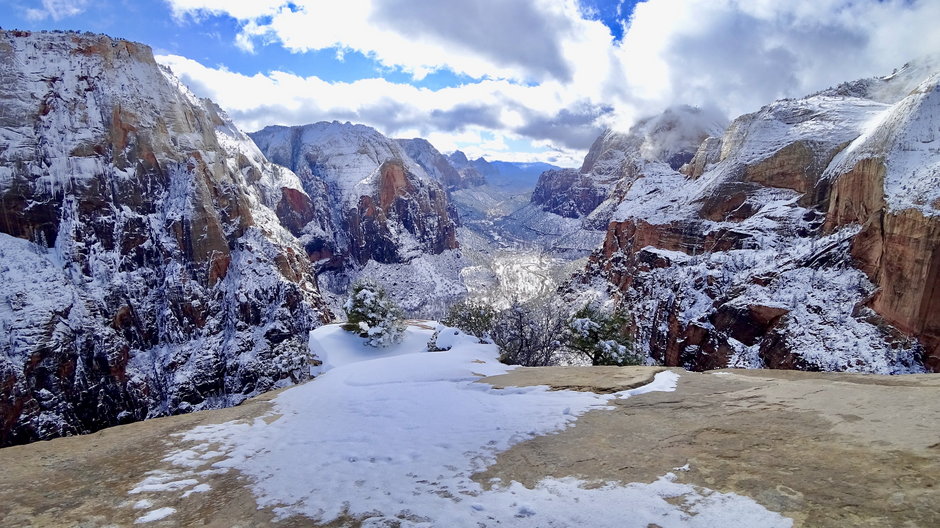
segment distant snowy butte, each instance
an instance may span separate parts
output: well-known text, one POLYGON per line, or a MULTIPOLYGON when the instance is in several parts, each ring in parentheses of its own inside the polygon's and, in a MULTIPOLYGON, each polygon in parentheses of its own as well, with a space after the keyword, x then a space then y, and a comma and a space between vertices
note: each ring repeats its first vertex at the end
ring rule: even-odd
POLYGON ((453 176, 436 171, 433 178, 399 144, 367 126, 335 122, 322 122, 298 127, 271 126, 249 135, 270 160, 291 169, 299 176, 305 191, 318 202, 328 204, 327 210, 300 235, 313 261, 326 259, 326 270, 365 265, 369 260, 384 264, 406 263, 423 254, 437 254, 459 247, 456 236, 456 214, 450 206, 444 188, 453 176))
POLYGON ((736 119, 723 131, 704 139, 682 166, 649 153, 673 151, 631 147, 641 136, 609 132, 598 138, 580 173, 563 174, 553 179, 571 189, 573 196, 584 195, 586 169, 594 188, 608 184, 607 198, 588 216, 607 228, 606 239, 583 272, 566 286, 572 303, 610 294, 632 312, 639 345, 649 356, 666 365, 701 370, 724 367, 773 368, 880 373, 909 373, 940 369, 940 133, 940 77, 932 61, 909 64, 889 77, 847 83, 800 99, 783 99, 736 119))
POLYGON ((578 528, 583 527, 756 527, 934 526, 938 518, 940 452, 932 423, 940 408, 940 379, 929 374, 900 377, 827 373, 725 370, 701 374, 657 367, 526 369, 521 373, 497 362, 498 350, 462 333, 450 336, 448 352, 426 352, 431 328, 410 326, 402 343, 386 350, 366 347, 358 337, 330 324, 312 332, 309 345, 322 361, 323 373, 305 384, 261 396, 235 408, 205 411, 121 426, 88 435, 0 449, 0 524, 7 526, 119 525, 166 526, 502 526, 578 528), (570 381, 578 390, 561 387, 570 381))
POLYGON ((427 312, 467 293, 458 275, 463 265, 457 236, 458 216, 449 199, 446 187, 453 184, 453 166, 448 171, 439 152, 423 139, 400 142, 388 138, 371 127, 334 121, 291 127, 271 126, 250 135, 265 156, 297 174, 303 189, 314 204, 302 227, 295 233, 317 271, 321 290, 332 297, 335 307, 336 299, 345 295, 350 283, 360 278, 372 278, 382 282, 396 302, 410 312, 427 312))

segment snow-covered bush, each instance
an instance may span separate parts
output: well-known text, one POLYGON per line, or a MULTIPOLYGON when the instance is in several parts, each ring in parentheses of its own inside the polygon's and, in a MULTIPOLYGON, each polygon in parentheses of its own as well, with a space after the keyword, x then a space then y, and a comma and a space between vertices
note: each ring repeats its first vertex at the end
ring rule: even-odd
POLYGON ((498 312, 490 305, 469 300, 465 300, 450 306, 446 316, 441 322, 445 325, 457 328, 470 335, 475 336, 484 342, 490 339, 493 326, 498 312))
POLYGON ((450 350, 454 346, 456 338, 462 334, 460 329, 443 325, 438 325, 427 344, 428 352, 437 352, 450 350))
POLYGON ((564 336, 567 347, 590 361, 592 365, 637 365, 642 363, 641 358, 632 352, 632 341, 626 333, 629 325, 629 318, 620 310, 609 313, 590 306, 584 306, 567 321, 564 336))
POLYGON ((384 288, 372 281, 363 280, 354 284, 348 298, 343 307, 347 316, 347 322, 343 325, 343 329, 357 333, 362 337, 367 339, 367 345, 378 347, 384 347, 401 341, 405 328, 402 312, 398 306, 389 298, 384 288))
POLYGON ((498 313, 495 318, 491 333, 492 340, 501 350, 500 361, 509 364, 516 364, 526 366, 545 366, 555 364, 558 351, 563 347, 562 338, 566 320, 557 303, 552 303, 549 297, 523 303, 517 300, 512 301, 509 308, 498 313))

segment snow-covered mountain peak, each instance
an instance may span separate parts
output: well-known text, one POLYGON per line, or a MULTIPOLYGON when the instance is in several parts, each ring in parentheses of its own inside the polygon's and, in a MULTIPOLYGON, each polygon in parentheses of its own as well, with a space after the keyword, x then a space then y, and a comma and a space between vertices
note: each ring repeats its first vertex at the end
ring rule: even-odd
POLYGON ((679 167, 690 160, 691 156, 706 137, 716 137, 721 135, 728 124, 727 118, 716 110, 705 109, 683 105, 668 108, 660 114, 641 120, 631 128, 630 135, 641 136, 643 140, 639 148, 639 154, 644 160, 665 162, 674 168, 679 167))
POLYGON ((727 119, 717 111, 682 105, 667 108, 659 114, 641 119, 626 132, 607 130, 595 141, 585 159, 580 171, 598 176, 622 176, 624 162, 640 160, 664 162, 676 170, 691 159, 705 138, 721 135, 727 125, 727 119))
POLYGON ((422 138, 414 138, 412 139, 396 139, 395 141, 402 147, 406 154, 422 167, 432 179, 440 183, 449 191, 468 186, 452 163, 428 141, 422 138))
POLYGON ((377 184, 378 170, 386 161, 400 161, 411 175, 422 181, 432 181, 423 168, 408 156, 399 144, 369 126, 333 121, 315 123, 296 127, 270 126, 249 135, 272 162, 288 167, 293 167, 301 178, 312 177, 321 178, 337 187, 348 204, 354 204, 369 187, 377 184))
POLYGON ((894 211, 917 209, 927 216, 940 216, 940 118, 940 70, 921 82, 907 97, 870 120, 864 132, 835 158, 826 173, 827 178, 834 179, 850 171, 864 159, 879 159, 884 168, 884 195, 887 206, 894 211))

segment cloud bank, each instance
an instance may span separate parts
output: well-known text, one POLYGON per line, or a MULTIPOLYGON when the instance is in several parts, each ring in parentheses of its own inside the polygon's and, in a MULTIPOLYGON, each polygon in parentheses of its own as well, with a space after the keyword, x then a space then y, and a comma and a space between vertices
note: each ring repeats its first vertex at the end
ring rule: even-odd
POLYGON ((471 155, 508 156, 510 152, 474 150, 473 144, 509 148, 522 142, 556 153, 556 161, 575 166, 602 127, 627 128, 636 120, 678 103, 714 107, 732 118, 781 97, 798 97, 847 80, 888 73, 910 59, 940 51, 940 33, 933 28, 940 17, 940 2, 899 0, 650 0, 637 4, 629 17, 622 20, 623 38, 617 41, 596 11, 575 0, 468 0, 455 4, 417 0, 292 0, 233 1, 221 0, 168 0, 177 19, 228 16, 238 20, 237 45, 247 52, 259 52, 265 46, 280 46, 290 51, 335 50, 339 55, 358 51, 384 68, 408 74, 413 83, 388 81, 379 77, 351 82, 331 82, 326 75, 303 76, 275 71, 244 75, 172 55, 159 58, 202 95, 210 96, 226 108, 241 126, 251 130, 275 123, 298 124, 327 119, 363 122, 391 136, 424 136, 444 151, 461 146, 471 155), (428 75, 440 71, 454 72, 464 82, 435 90, 414 86, 428 75))

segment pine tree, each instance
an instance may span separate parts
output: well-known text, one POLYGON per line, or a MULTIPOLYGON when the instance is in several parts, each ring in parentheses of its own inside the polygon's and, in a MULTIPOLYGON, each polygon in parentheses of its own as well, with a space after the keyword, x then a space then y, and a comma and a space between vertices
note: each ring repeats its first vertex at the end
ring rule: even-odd
POLYGON ((629 324, 629 317, 620 310, 608 313, 590 306, 584 306, 569 319, 566 326, 565 339, 567 347, 591 361, 591 365, 641 365, 642 359, 632 352, 632 341, 626 334, 629 324))
POLYGON ((354 284, 344 307, 347 317, 347 322, 342 326, 344 330, 357 333, 362 337, 367 339, 367 344, 376 347, 385 347, 398 342, 402 340, 405 328, 402 311, 387 294, 384 288, 371 280, 361 280, 354 284))
POLYGON ((476 336, 483 342, 491 338, 492 329, 498 313, 491 305, 469 300, 464 300, 449 307, 446 317, 440 322, 447 326, 457 328, 470 335, 476 336))

